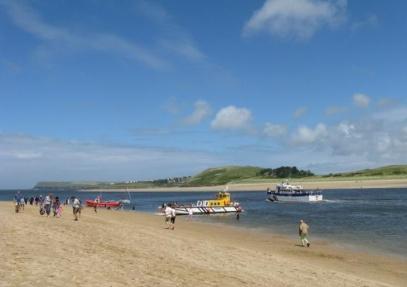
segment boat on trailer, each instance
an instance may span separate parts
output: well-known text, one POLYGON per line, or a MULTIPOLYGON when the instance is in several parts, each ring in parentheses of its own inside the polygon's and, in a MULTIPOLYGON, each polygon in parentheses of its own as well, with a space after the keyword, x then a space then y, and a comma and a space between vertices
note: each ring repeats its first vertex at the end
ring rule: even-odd
POLYGON ((285 202, 315 202, 323 200, 323 196, 322 191, 318 190, 306 190, 300 185, 292 185, 287 181, 276 185, 275 192, 267 188, 267 200, 271 202, 276 202, 280 201, 285 202))
POLYGON ((177 215, 184 215, 195 214, 193 215, 202 214, 210 214, 233 213, 239 213, 243 211, 239 203, 231 200, 230 193, 225 191, 221 191, 216 195, 215 199, 205 200, 199 200, 194 204, 186 205, 172 204, 168 204, 175 209, 177 215))

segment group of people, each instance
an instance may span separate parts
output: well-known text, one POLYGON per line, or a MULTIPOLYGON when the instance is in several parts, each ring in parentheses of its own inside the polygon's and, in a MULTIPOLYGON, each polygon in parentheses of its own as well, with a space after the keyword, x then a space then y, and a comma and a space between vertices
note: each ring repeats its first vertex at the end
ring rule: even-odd
POLYGON ((72 203, 74 219, 76 222, 81 212, 81 203, 79 198, 75 197, 67 198, 64 202, 64 204, 62 204, 58 196, 54 196, 54 195, 50 193, 44 197, 41 195, 37 196, 33 196, 29 198, 22 195, 19 190, 14 196, 15 204, 15 210, 17 214, 20 210, 24 210, 25 205, 29 204, 39 206, 39 212, 41 215, 45 215, 49 217, 52 211, 54 217, 61 217, 63 209, 63 205, 68 205, 71 201, 72 203))
MULTIPOLYGON (((50 193, 43 198, 42 195, 28 198, 23 196, 19 190, 14 197, 16 209, 15 210, 17 214, 20 210, 24 210, 24 206, 28 204, 32 205, 34 204, 40 206, 40 214, 49 216, 52 209, 54 217, 60 217, 62 214, 63 208, 60 200, 58 196, 54 196, 50 193)), ((176 211, 172 204, 163 204, 162 207, 165 217, 165 222, 168 229, 175 230, 176 211)), ((309 225, 301 219, 299 223, 298 231, 301 243, 303 247, 310 247, 310 242, 308 239, 309 225)), ((80 199, 76 197, 72 197, 65 200, 64 205, 68 205, 72 202, 73 213, 75 222, 77 221, 81 214, 82 205, 80 199)), ((238 212, 235 219, 239 220, 240 212, 238 212)), ((189 218, 193 216, 192 209, 189 214, 189 218)), ((96 206, 95 211, 96 213, 96 206)))
POLYGON ((52 194, 48 194, 42 200, 42 196, 39 197, 41 198, 39 201, 40 209, 39 211, 41 215, 42 215, 46 214, 47 218, 50 214, 52 209, 53 215, 55 217, 60 217, 62 214, 62 209, 63 211, 62 205, 58 196, 54 197, 52 194))

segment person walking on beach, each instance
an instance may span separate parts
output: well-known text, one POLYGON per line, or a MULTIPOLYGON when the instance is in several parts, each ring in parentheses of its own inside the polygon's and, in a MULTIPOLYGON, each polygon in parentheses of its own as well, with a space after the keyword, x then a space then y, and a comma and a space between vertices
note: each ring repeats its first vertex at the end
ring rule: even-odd
POLYGON ((310 247, 310 243, 307 237, 308 235, 309 225, 307 224, 301 219, 300 221, 299 228, 299 234, 301 241, 303 247, 308 246, 306 247, 310 247))
POLYGON ((172 208, 167 204, 165 207, 164 212, 165 216, 165 220, 167 227, 167 229, 170 229, 170 223, 171 225, 170 220, 171 220, 172 208))
POLYGON ((95 199, 94 212, 97 213, 97 209, 98 205, 101 201, 101 197, 99 196, 98 195, 95 199))
POLYGON ((73 201, 73 206, 72 204, 73 210, 74 220, 77 221, 78 221, 78 215, 80 211, 81 206, 80 203, 79 199, 76 196, 73 201))
POLYGON ((14 197, 15 203, 15 212, 18 213, 20 209, 21 205, 21 200, 22 196, 20 192, 21 191, 17 191, 17 192, 14 197))
POLYGON ((57 216, 59 208, 60 208, 61 204, 58 195, 53 201, 52 210, 53 208, 53 215, 54 217, 57 216))
POLYGON ((51 210, 51 204, 52 200, 51 198, 51 194, 49 194, 45 197, 44 202, 44 209, 47 215, 47 218, 50 214, 51 210))
POLYGON ((175 208, 171 208, 171 229, 174 230, 175 228, 176 212, 175 208))
POLYGON ((25 198, 23 197, 21 197, 20 202, 20 210, 21 208, 24 212, 25 204, 25 198))

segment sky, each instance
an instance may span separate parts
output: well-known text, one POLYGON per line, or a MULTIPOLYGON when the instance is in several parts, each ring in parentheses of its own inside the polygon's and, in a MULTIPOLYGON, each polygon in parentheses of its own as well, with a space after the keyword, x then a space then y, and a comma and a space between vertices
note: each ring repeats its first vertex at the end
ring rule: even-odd
POLYGON ((274 168, 284 165, 296 166, 320 174, 407 163, 407 20, 404 15, 407 7, 406 1, 306 0, 131 1, 0 0, 0 188, 30 188, 38 181, 111 181, 144 180, 196 174, 206 168, 229 165, 249 165, 274 168))

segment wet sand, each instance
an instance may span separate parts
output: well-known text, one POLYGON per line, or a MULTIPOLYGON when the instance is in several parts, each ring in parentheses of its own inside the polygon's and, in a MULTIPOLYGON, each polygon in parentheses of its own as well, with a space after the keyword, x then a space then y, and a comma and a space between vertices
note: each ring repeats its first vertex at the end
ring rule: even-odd
MULTIPOLYGON (((323 190, 332 189, 358 189, 381 188, 407 188, 407 178, 402 178, 398 179, 371 179, 339 180, 314 181, 302 180, 292 180, 291 184, 300 185, 307 189, 319 189, 323 190)), ((148 188, 108 189, 88 189, 82 191, 112 192, 168 192, 187 191, 185 192, 202 191, 219 191, 225 189, 225 184, 220 186, 211 186, 189 187, 164 187, 148 188)), ((268 188, 275 189, 275 185, 280 182, 273 181, 268 182, 250 183, 235 183, 228 184, 229 191, 264 191, 268 188)))
POLYGON ((364 254, 348 250, 334 248, 324 241, 313 241, 310 248, 299 247, 295 240, 275 234, 189 221, 186 217, 177 217, 175 231, 165 229, 163 217, 149 214, 103 210, 99 209, 96 215, 92 209, 84 209, 80 221, 74 222, 70 208, 66 208, 61 218, 49 218, 39 215, 37 208, 28 206, 24 212, 15 215, 12 202, 0 202, 0 256, 0 286, 235 286, 407 286, 407 261, 397 258, 364 254))

